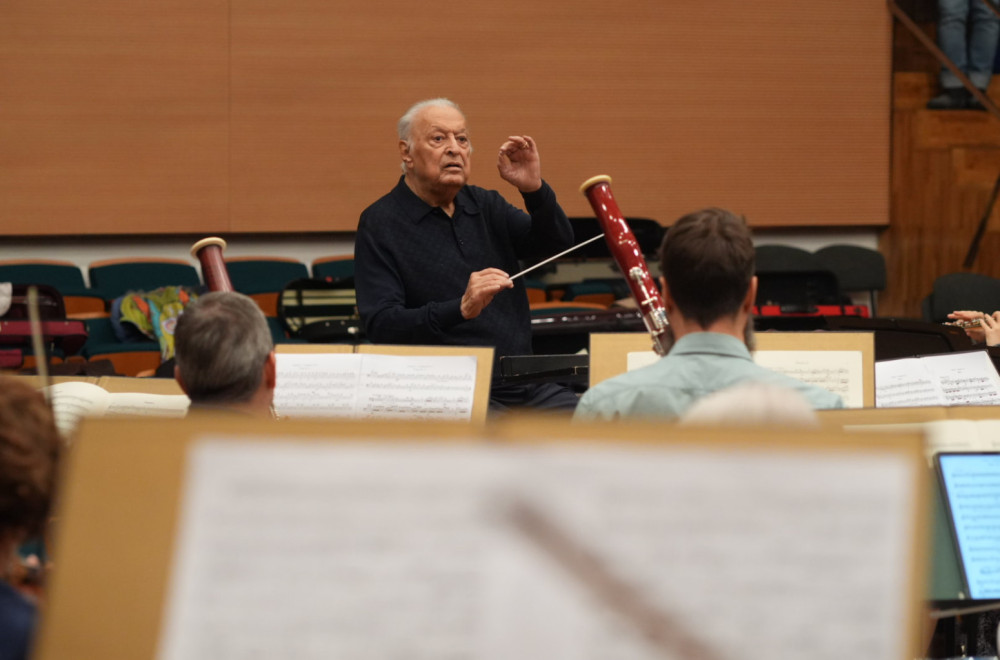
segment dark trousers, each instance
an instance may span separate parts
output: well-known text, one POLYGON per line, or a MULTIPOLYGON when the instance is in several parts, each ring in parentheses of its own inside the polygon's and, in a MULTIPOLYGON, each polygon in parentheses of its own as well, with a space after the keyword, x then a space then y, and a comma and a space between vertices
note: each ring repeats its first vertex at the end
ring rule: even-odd
POLYGON ((554 412, 558 411, 571 412, 575 409, 580 397, 570 389, 562 385, 554 383, 535 383, 535 384, 495 386, 491 388, 489 404, 489 414, 493 416, 505 413, 514 408, 532 408, 538 410, 554 412))

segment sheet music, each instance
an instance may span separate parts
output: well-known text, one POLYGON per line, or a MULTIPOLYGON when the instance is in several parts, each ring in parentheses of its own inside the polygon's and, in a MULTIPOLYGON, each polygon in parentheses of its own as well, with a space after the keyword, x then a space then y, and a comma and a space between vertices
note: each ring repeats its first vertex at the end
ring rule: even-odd
POLYGON ((467 420, 471 418, 476 379, 477 362, 475 356, 400 356, 364 354, 360 381, 361 388, 358 394, 357 415, 366 418, 405 418, 451 420, 467 420))
POLYGON ((987 353, 983 351, 962 353, 954 353, 876 362, 876 407, 984 405, 1000 405, 1000 378, 987 353))
POLYGON ((186 416, 191 401, 185 394, 175 395, 129 392, 110 393, 105 414, 109 416, 116 415, 143 416, 178 417, 186 416))
MULTIPOLYGON (((864 406, 863 357, 861 351, 757 351, 753 353, 753 360, 759 365, 808 383, 814 384, 841 396, 846 408, 860 408, 864 406)), ((659 358, 654 351, 628 352, 627 359, 627 369, 631 371, 653 363, 659 358)))
POLYGON ((300 354, 280 353, 276 355, 278 373, 274 404, 277 414, 296 418, 305 416, 461 420, 471 420, 475 390, 477 363, 475 356, 404 356, 369 354, 300 354))
POLYGON ((93 383, 69 381, 56 384, 42 389, 49 391, 52 398, 53 415, 57 427, 63 435, 71 435, 82 417, 119 416, 141 416, 184 417, 191 402, 186 395, 170 395, 132 392, 109 392, 100 386, 93 383))
POLYGON ((912 462, 886 454, 758 452, 577 446, 554 448, 416 445, 384 447, 370 441, 332 445, 281 440, 249 444, 218 439, 200 442, 191 453, 174 568, 158 655, 160 660, 202 660, 233 657, 349 658, 353 660, 467 658, 482 660, 650 660, 663 657, 641 636, 635 623, 611 608, 554 556, 511 521, 514 505, 528 505, 640 593, 653 608, 674 620, 721 657, 799 660, 805 648, 813 659, 903 658, 908 562, 915 533, 911 526, 915 483, 912 462))
POLYGON ((276 353, 277 378, 274 399, 274 407, 278 415, 292 417, 353 417, 357 408, 357 394, 361 373, 362 356, 355 354, 306 354, 276 353))
POLYGON ((863 386, 863 357, 860 351, 767 350, 754 352, 754 360, 756 364, 808 383, 821 387, 841 396, 846 408, 860 408, 864 407, 863 386))

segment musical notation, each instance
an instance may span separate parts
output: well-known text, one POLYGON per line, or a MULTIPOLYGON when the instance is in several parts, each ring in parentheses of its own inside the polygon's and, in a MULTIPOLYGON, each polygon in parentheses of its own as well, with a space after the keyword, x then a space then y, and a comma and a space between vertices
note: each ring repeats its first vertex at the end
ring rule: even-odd
POLYGON ((982 351, 964 353, 935 355, 886 361, 876 363, 876 407, 991 405, 1000 404, 1000 378, 988 355, 982 351))
POLYGON ((476 359, 471 356, 399 356, 368 354, 279 354, 277 386, 275 392, 275 408, 280 416, 299 417, 314 416, 329 417, 467 420, 471 418, 476 378, 476 359))

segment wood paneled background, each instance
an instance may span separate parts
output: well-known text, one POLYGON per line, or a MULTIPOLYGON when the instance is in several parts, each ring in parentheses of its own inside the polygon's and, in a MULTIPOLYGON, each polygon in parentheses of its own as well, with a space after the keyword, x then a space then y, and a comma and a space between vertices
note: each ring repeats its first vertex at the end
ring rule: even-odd
POLYGON ((540 145, 544 172, 571 215, 591 214, 577 186, 593 174, 610 173, 620 206, 629 214, 670 222, 683 213, 711 204, 733 208, 760 226, 878 226, 888 223, 890 20, 883 4, 866 0, 815 3, 798 0, 666 2, 653 0, 551 2, 478 0, 447 8, 393 0, 374 2, 217 0, 6 0, 0 4, 0 235, 208 232, 352 231, 361 210, 393 186, 399 172, 394 122, 412 101, 441 94, 457 100, 468 114, 475 149, 473 183, 510 192, 495 172, 495 150, 514 131, 532 134, 540 145))
MULTIPOLYGON (((921 318, 921 300, 931 292, 935 278, 945 273, 967 271, 1000 277, 1000 203, 994 210, 972 269, 963 269, 963 262, 1000 171, 1000 122, 982 111, 929 111, 925 104, 937 91, 937 62, 897 23, 895 27, 893 108, 892 113, 892 152, 891 225, 880 236, 879 249, 887 259, 888 287, 880 298, 879 313, 884 316, 921 318)), ((905 9, 931 37, 935 34, 933 2, 911 2, 905 9)), ((991 99, 1000 100, 1000 80, 993 78, 990 88, 991 99)))

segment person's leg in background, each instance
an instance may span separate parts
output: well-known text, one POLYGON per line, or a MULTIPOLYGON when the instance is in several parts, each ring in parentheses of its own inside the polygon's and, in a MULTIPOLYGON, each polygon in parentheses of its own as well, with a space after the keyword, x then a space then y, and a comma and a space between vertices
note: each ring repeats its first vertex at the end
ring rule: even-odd
MULTIPOLYGON (((988 89, 993 70, 997 47, 1000 36, 1000 19, 986 4, 985 0, 971 0, 970 20, 971 24, 969 28, 967 74, 974 85, 985 93, 988 89)), ((969 106, 976 109, 985 109, 973 96, 970 100, 969 106)))
MULTIPOLYGON (((972 4, 981 4, 982 0, 938 0, 938 11, 937 40, 939 46, 946 56, 950 58, 961 71, 966 72, 968 65, 968 23, 972 4)), ((926 106, 930 109, 963 109, 968 107, 971 96, 958 79, 947 67, 942 66, 940 77, 941 93, 930 100, 926 106)), ((988 12, 988 8, 982 7, 988 12)))

